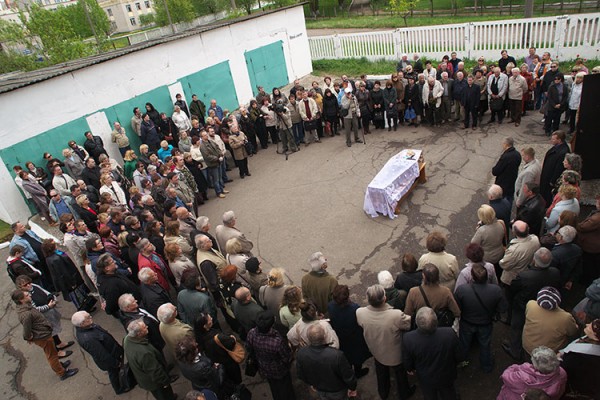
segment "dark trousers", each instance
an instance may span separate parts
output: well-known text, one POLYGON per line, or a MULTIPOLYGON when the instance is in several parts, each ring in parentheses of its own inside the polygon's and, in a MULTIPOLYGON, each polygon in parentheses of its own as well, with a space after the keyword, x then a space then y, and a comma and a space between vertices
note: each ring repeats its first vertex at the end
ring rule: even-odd
POLYGON ((454 386, 454 382, 446 384, 432 384, 428 382, 423 384, 422 381, 420 385, 424 400, 457 400, 456 391, 454 386))
POLYGON ((339 118, 336 116, 326 116, 325 118, 325 122, 330 124, 331 130, 330 134, 333 136, 338 134, 339 118))
POLYGON ((235 163, 239 170, 240 176, 241 177, 248 175, 249 171, 248 170, 248 160, 249 159, 245 158, 241 160, 235 160, 235 163))
POLYGON ((268 147, 268 137, 266 128, 263 121, 255 123, 255 129, 256 135, 258 138, 262 148, 265 149, 268 147))
POLYGON ((427 118, 431 125, 440 124, 441 124, 441 107, 439 108, 434 105, 430 106, 428 106, 426 110, 427 118))
POLYGON ((162 388, 155 390, 151 391, 151 392, 155 399, 160 400, 173 400, 175 399, 175 395, 170 385, 169 384, 166 388, 162 388))
POLYGON ((501 123, 504 117, 504 110, 494 111, 493 109, 491 112, 491 121, 495 121, 496 120, 496 116, 498 117, 498 121, 501 123))
POLYGON ((562 112, 560 109, 550 108, 546 113, 544 127, 546 135, 550 137, 551 133, 559 129, 561 114, 562 116, 562 112))
POLYGON ((278 379, 267 379, 269 384, 270 389, 272 394, 273 400, 294 400, 296 399, 290 373, 288 372, 284 378, 278 379))
POLYGON ((523 103, 522 99, 518 100, 509 99, 509 103, 510 111, 512 120, 516 123, 520 123, 521 122, 521 118, 523 103))
POLYGON ((366 133, 370 133, 369 126, 371 118, 370 114, 368 112, 367 115, 365 115, 361 116, 361 120, 363 129, 365 132, 366 133))
POLYGON ((120 368, 116 367, 118 368, 109 368, 107 371, 111 385, 116 394, 120 394, 122 392, 119 378, 119 374, 120 368))
POLYGON ((576 119, 577 111, 579 110, 574 110, 570 109, 567 111, 569 122, 569 133, 571 133, 575 132, 576 126, 576 119))
POLYGON ((387 366, 380 363, 375 358, 375 364, 377 380, 378 392, 381 399, 387 399, 390 391, 390 370, 392 370, 395 376, 398 394, 400 399, 405 399, 409 397, 409 385, 407 373, 403 365, 401 364, 394 366, 387 366))
POLYGON ((479 356, 481 367, 484 372, 491 372, 493 368, 493 359, 491 349, 491 339, 493 327, 493 324, 483 325, 473 325, 465 321, 460 320, 459 341, 460 346, 464 359, 467 359, 471 344, 474 338, 476 338, 480 347, 480 356, 479 356))
POLYGON ((267 126, 266 129, 269 135, 270 135, 271 141, 273 144, 277 144, 279 141, 277 130, 276 126, 267 126))
POLYGON ((464 110, 465 114, 464 125, 465 127, 469 127, 472 121, 472 127, 476 127, 477 126, 478 118, 478 112, 476 106, 465 105, 465 109, 464 110))
POLYGON ((583 252, 582 257, 582 262, 583 266, 582 271, 581 282, 587 287, 594 280, 600 277, 600 253, 593 253, 583 252))
POLYGON ((512 310, 510 332, 510 345, 511 351, 514 356, 520 357, 523 351, 522 344, 522 334, 525 323, 525 310, 518 307, 513 307, 512 310))

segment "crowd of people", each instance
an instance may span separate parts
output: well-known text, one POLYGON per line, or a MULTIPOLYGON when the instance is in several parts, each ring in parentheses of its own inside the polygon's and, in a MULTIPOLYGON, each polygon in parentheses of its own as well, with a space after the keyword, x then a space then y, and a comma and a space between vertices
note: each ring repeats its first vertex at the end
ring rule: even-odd
POLYGON ((45 152, 46 169, 28 161, 23 168, 15 165, 16 181, 44 218, 63 232, 64 253, 52 239, 42 240, 23 223, 14 223, 7 269, 17 288, 12 294, 25 339, 42 348, 53 371, 63 380, 78 373, 66 360, 74 343, 60 341, 61 323, 56 305, 58 293, 77 309, 71 318, 77 342, 108 375, 116 395, 140 385, 157 399, 175 399, 171 384, 177 378, 164 355, 175 357, 180 373, 192 383, 189 399, 250 398, 251 393, 243 384, 242 374, 266 378, 274 400, 296 398, 291 368, 295 361, 297 377, 322 399, 342 399, 357 396, 357 380, 370 373, 363 363, 373 356, 379 398, 388 399, 393 371, 399 399, 407 399, 417 390, 409 376, 416 375, 424 399, 456 399, 460 388, 454 385, 461 367, 468 363, 473 340, 478 340, 480 369, 486 374, 494 371, 492 336, 496 320, 510 325, 510 334, 501 347, 518 363, 503 371, 500 399, 559 399, 567 390, 594 398, 600 397, 599 385, 585 375, 600 365, 600 196, 596 196, 596 208, 586 219, 579 215, 581 157, 570 152, 565 133, 557 130, 564 104, 574 105, 568 121, 574 126, 584 66, 572 71, 575 77, 570 91, 545 52, 540 60, 533 49, 521 68, 504 50, 498 63, 487 68, 482 58, 471 75, 454 53, 434 69, 432 62, 404 56, 382 90, 380 82, 325 79, 323 90, 317 81, 307 90, 296 81, 288 97, 275 88, 270 96, 261 87, 252 102, 231 114, 212 100, 209 109, 194 95, 189 106, 178 94, 171 118, 147 103, 145 115, 136 107, 130 125, 143 142, 138 151, 132 150, 124 127, 115 121, 112 137, 125 161, 123 166, 109 157, 101 138, 86 132, 83 146, 69 141, 62 161, 45 152), (531 147, 516 150, 513 138, 505 137, 500 158, 491 171, 497 181, 488 190, 489 203, 478 208, 473 238, 465 238, 467 264, 461 268, 455 255, 446 252, 446 234, 435 230, 428 235, 424 255, 403 254, 400 275, 381 270, 366 290, 367 306, 352 302, 349 288, 329 273, 327 258, 318 251, 309 257, 310 270, 298 286, 291 284, 282 268, 263 271, 252 242, 239 230, 235 213, 227 210, 214 231, 209 219, 198 212, 212 187, 217 198, 226 197, 232 158, 242 179, 250 175, 247 159, 271 144, 282 145, 283 152, 295 151, 345 127, 347 145, 361 141, 357 129, 370 134, 370 125, 396 130, 403 122, 418 125, 423 119, 434 125, 464 118, 465 127, 476 127, 488 105, 499 124, 507 112, 518 127, 520 114, 539 99, 550 123, 551 148, 540 163, 531 147), (127 333, 123 345, 91 318, 98 307, 119 321, 127 333), (585 299, 573 299, 573 286, 586 285, 585 299), (565 299, 579 303, 571 313, 559 307, 565 299))

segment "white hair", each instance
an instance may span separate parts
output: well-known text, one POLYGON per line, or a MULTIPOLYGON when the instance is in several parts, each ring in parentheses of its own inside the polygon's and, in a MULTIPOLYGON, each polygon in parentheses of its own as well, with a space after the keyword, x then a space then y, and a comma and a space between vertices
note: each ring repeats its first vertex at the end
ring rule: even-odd
POLYGON ((503 193, 502 188, 498 185, 494 184, 493 183, 488 190, 488 197, 492 200, 498 199, 502 197, 503 193))
POLYGON ((442 78, 448 77, 448 73, 446 72, 442 72, 441 76, 444 77, 442 78))
POLYGON ((312 271, 316 272, 322 269, 322 266, 326 264, 327 262, 322 252, 315 252, 310 256, 308 261, 311 266, 312 271))
POLYGON ((418 329, 425 332, 432 333, 437 329, 437 317, 435 313, 432 308, 426 307, 421 307, 417 312, 415 317, 415 321, 418 329))
POLYGON ((176 308, 173 304, 169 303, 165 303, 158 308, 157 313, 157 318, 160 322, 168 324, 168 323, 172 322, 175 317, 177 309, 176 308))
POLYGON ((559 366, 560 362, 555 351, 545 346, 539 346, 533 350, 531 355, 532 363, 535 369, 543 374, 548 374, 554 372, 559 366))
POLYGON ((133 337, 136 338, 141 336, 141 332, 145 324, 143 320, 143 318, 139 318, 130 322, 127 326, 127 333, 129 337, 133 337))
POLYGON ((459 76, 464 77, 464 74, 460 71, 458 71, 456 75, 458 78, 459 76))
POLYGON ((235 219, 235 215, 234 211, 230 210, 224 213, 222 217, 222 220, 225 225, 230 226, 231 224, 235 219))
POLYGON ((76 312, 72 315, 71 320, 72 324, 76 327, 80 327, 89 315, 89 313, 85 311, 80 311, 76 312))
POLYGON ((141 200, 143 204, 145 204, 151 199, 152 199, 154 198, 150 195, 143 195, 141 200))
POLYGON ((198 216, 196 220, 196 228, 200 230, 205 227, 209 224, 209 218, 205 216, 198 216))
POLYGON ((120 311, 124 311, 133 303, 135 299, 133 295, 128 293, 121 295, 118 299, 118 304, 120 311))
POLYGON ((565 225, 558 230, 558 232, 562 237, 563 241, 566 243, 570 243, 574 240, 577 233, 577 229, 569 225, 565 225))
POLYGON ((377 276, 378 282, 384 289, 388 289, 392 288, 394 284, 394 280, 390 272, 386 270, 384 270, 379 272, 377 276))
POLYGON ((138 273, 138 278, 142 283, 146 283, 150 280, 153 275, 152 274, 154 271, 150 268, 142 268, 138 273))

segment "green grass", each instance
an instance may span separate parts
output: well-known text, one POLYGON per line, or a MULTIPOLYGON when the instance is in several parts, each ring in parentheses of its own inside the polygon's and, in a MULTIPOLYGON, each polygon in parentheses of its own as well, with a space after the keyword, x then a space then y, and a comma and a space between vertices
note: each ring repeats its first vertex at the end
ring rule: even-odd
POLYGON ((1 220, 0 221, 0 242, 8 241, 12 237, 13 233, 10 227, 10 225, 5 222, 1 220))
MULTIPOLYGON (((398 16, 382 15, 380 16, 352 16, 352 18, 344 17, 340 17, 314 20, 310 19, 306 19, 306 29, 313 29, 370 28, 397 28, 404 27, 404 20, 398 16)), ((510 19, 515 19, 515 16, 501 15, 472 15, 470 16, 459 16, 451 17, 445 16, 433 17, 417 17, 407 18, 408 27, 462 23, 471 22, 510 19)), ((544 14, 546 17, 550 14, 544 14)))
MULTIPOLYGON (((331 75, 336 76, 340 76, 344 74, 354 77, 359 77, 361 74, 382 75, 394 73, 397 61, 377 60, 379 61, 369 61, 365 58, 355 59, 325 60, 313 60, 313 75, 326 76, 331 75)), ((574 60, 565 60, 560 63, 560 70, 564 72, 570 71, 574 64, 574 60)), ((465 69, 471 72, 477 61, 465 59, 465 69)), ((590 69, 595 66, 600 64, 600 59, 592 59, 586 61, 586 66, 590 69)), ((519 65, 524 61, 520 59, 517 64, 519 65)))

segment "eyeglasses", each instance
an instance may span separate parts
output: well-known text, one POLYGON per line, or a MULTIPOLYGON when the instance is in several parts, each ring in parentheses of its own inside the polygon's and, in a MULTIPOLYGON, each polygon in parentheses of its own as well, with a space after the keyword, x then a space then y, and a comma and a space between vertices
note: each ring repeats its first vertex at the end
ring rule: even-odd
POLYGON ((559 66, 553 65, 551 65, 551 68, 556 68, 559 66))
POLYGON ((57 192, 56 194, 51 194, 49 195, 53 198, 58 196, 57 192))

